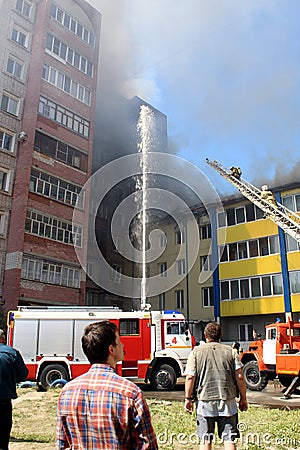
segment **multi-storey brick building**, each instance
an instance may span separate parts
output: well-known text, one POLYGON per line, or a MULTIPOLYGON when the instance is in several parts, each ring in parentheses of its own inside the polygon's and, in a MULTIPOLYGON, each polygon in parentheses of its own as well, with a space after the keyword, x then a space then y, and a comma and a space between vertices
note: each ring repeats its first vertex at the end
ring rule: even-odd
POLYGON ((85 282, 84 274, 77 260, 73 245, 74 239, 80 246, 83 227, 79 224, 72 229, 73 209, 81 189, 91 172, 95 106, 98 65, 101 14, 83 0, 63 0, 59 2, 44 0, 1 0, 0 28, 2 32, 0 64, 1 68, 0 99, 0 181, 0 237, 1 264, 0 277, 3 282, 2 299, 5 309, 14 308, 19 304, 84 304, 85 282))

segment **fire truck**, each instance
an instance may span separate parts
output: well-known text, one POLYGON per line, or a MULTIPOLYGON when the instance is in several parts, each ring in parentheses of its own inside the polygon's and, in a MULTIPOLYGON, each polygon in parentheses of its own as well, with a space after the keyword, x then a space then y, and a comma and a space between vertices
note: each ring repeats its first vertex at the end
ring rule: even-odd
POLYGON ((265 388, 269 380, 273 380, 277 375, 281 384, 287 388, 284 394, 288 398, 300 384, 300 322, 289 321, 284 323, 278 322, 266 326, 266 340, 259 339, 250 344, 249 348, 240 355, 242 363, 244 364, 243 370, 247 386, 250 390, 261 390, 265 388))
POLYGON ((127 378, 150 382, 152 389, 171 390, 175 385, 178 377, 183 376, 187 358, 195 343, 194 339, 183 314, 175 311, 143 311, 125 312, 117 307, 49 307, 20 307, 16 310, 8 312, 8 324, 7 343, 20 351, 29 371, 28 380, 37 382, 40 388, 46 389, 58 380, 70 380, 82 374, 88 370, 90 365, 81 348, 81 338, 84 329, 89 323, 98 321, 109 320, 117 325, 121 340, 124 345, 125 359, 117 364, 117 373, 127 378))

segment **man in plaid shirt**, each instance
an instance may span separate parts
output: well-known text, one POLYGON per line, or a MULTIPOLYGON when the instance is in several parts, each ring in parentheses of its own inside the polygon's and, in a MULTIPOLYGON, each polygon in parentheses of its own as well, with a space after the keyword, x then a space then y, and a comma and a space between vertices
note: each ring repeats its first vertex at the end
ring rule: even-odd
POLYGON ((115 324, 106 321, 89 324, 85 329, 82 338, 82 348, 89 361, 92 365, 89 371, 66 384, 60 394, 57 411, 56 446, 57 450, 64 449, 91 450, 113 449, 118 450, 158 450, 156 436, 152 427, 149 409, 142 392, 135 384, 117 375, 115 371, 116 363, 124 358, 123 346, 115 324))

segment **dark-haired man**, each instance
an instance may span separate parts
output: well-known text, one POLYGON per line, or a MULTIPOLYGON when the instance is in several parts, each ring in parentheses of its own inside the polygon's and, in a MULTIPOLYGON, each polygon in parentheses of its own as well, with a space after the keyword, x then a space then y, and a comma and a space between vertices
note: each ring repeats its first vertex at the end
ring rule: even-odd
POLYGON ((9 446, 9 442, 12 425, 12 399, 17 398, 16 385, 18 383, 25 380, 28 374, 28 370, 19 351, 9 346, 5 345, 5 332, 0 328, 0 450, 8 450, 9 446))
POLYGON ((238 429, 238 412, 235 398, 239 396, 239 408, 242 412, 247 410, 246 385, 242 370, 242 364, 236 351, 229 346, 220 344, 221 334, 221 327, 218 323, 212 322, 205 327, 204 334, 206 341, 206 345, 195 347, 189 357, 186 369, 185 398, 185 410, 190 413, 193 411, 193 401, 196 393, 197 407, 197 433, 201 441, 200 450, 210 450, 214 436, 214 432, 215 424, 217 423, 219 437, 223 439, 226 450, 232 450, 236 449, 235 440, 239 436, 238 429))
POLYGON ((82 348, 92 366, 88 372, 67 383, 61 392, 58 403, 57 416, 57 449, 105 450, 109 449, 132 450, 154 450, 158 448, 155 434, 151 424, 150 413, 142 392, 136 385, 116 374, 115 370, 117 362, 123 360, 124 356, 123 347, 116 325, 107 321, 103 321, 90 324, 85 329, 82 338, 82 348))

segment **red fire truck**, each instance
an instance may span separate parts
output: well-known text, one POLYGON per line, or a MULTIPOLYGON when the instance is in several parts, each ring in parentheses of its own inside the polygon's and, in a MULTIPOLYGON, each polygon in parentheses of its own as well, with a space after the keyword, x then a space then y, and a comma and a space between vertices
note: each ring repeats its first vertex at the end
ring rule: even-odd
POLYGON ((146 382, 150 382, 153 389, 160 389, 171 390, 176 383, 178 377, 183 375, 187 358, 194 345, 194 339, 191 334, 184 316, 180 313, 175 311, 143 311, 125 312, 116 307, 20 307, 16 310, 8 313, 8 345, 14 346, 20 351, 29 370, 28 380, 35 381, 45 389, 58 379, 70 380, 89 370, 89 364, 81 348, 81 338, 85 326, 92 322, 108 320, 116 324, 122 341, 124 345, 125 359, 117 364, 117 372, 122 376, 136 380, 141 379, 146 382))

